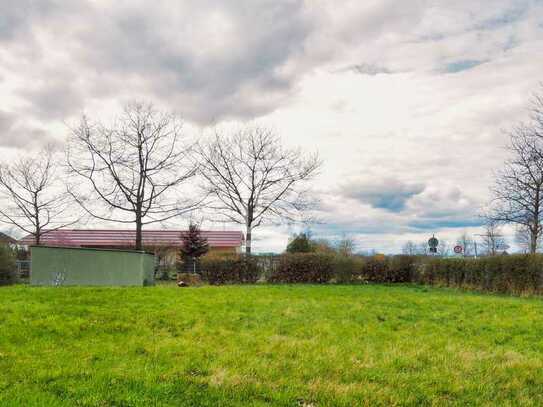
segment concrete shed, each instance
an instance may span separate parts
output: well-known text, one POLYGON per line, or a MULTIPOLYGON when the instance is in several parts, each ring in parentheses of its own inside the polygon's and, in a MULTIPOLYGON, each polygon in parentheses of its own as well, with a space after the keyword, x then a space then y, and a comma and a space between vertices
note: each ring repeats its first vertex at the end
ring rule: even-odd
POLYGON ((154 255, 145 252, 121 250, 44 246, 31 246, 31 253, 32 263, 30 285, 53 286, 71 286, 78 285, 101 286, 145 286, 154 284, 154 255))

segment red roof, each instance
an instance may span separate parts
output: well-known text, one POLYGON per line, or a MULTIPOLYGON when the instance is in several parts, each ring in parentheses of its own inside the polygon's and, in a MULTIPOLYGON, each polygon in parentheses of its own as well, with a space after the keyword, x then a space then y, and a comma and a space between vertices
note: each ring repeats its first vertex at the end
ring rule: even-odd
MULTIPOLYGON (((53 246, 92 247, 130 247, 135 245, 135 230, 93 229, 58 229, 60 230, 46 231, 41 237, 41 244, 53 246)), ((187 231, 179 230, 143 230, 143 245, 149 247, 158 247, 181 246, 182 242, 181 238, 181 234, 187 231)), ((201 231, 202 236, 207 238, 210 247, 240 247, 244 241, 244 236, 242 232, 236 231, 201 231)), ((26 235, 19 243, 23 245, 30 245, 34 244, 34 238, 30 235, 26 235)))

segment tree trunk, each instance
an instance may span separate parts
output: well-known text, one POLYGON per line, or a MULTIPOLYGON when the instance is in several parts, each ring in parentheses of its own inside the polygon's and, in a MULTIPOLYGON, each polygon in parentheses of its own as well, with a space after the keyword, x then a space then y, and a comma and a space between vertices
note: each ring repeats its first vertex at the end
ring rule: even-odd
POLYGON ((139 251, 143 250, 142 237, 142 222, 141 215, 137 213, 136 218, 136 235, 135 250, 139 251))
POLYGON ((247 226, 246 233, 246 248, 245 252, 247 256, 251 255, 251 251, 252 247, 251 248, 252 242, 252 230, 251 226, 247 226))
POLYGON ((538 228, 533 228, 531 229, 530 230, 530 254, 535 254, 537 250, 538 232, 538 228))

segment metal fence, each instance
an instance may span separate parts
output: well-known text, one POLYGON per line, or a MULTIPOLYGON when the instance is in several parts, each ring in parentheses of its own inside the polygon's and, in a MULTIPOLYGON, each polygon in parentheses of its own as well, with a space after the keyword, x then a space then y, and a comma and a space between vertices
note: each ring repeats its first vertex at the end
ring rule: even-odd
POLYGON ((31 267, 31 261, 29 260, 16 260, 16 270, 18 279, 25 281, 28 281, 30 277, 31 267))

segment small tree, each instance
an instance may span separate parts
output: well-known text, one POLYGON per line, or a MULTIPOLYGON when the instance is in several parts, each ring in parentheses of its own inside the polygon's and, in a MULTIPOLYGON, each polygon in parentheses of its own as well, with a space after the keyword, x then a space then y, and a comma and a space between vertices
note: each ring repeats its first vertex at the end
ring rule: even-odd
POLYGON ((313 239, 310 235, 308 236, 310 241, 312 252, 323 254, 334 254, 336 253, 336 249, 333 243, 328 240, 328 239, 323 238, 313 239))
POLYGON ((339 255, 349 257, 353 255, 355 248, 355 242, 352 238, 347 236, 343 236, 337 243, 336 248, 337 252, 339 255))
POLYGON ((294 236, 292 240, 288 243, 286 251, 289 253, 305 253, 314 252, 314 247, 307 233, 300 233, 294 236))
POLYGON ((451 250, 450 246, 446 240, 441 239, 439 242, 437 249, 437 254, 442 257, 446 257, 450 255, 451 250))
POLYGON ((411 256, 417 255, 419 252, 417 245, 417 244, 410 240, 403 245, 402 250, 402 254, 408 255, 411 256))
POLYGON ((505 239, 501 233, 500 227, 500 223, 490 218, 486 218, 484 226, 485 230, 483 234, 479 235, 482 239, 483 252, 489 256, 493 256, 497 255, 500 250, 505 250, 507 247, 505 239))
MULTIPOLYGON (((209 251, 209 245, 207 239, 201 235, 200 228, 196 224, 191 222, 189 225, 189 230, 181 235, 183 244, 180 250, 180 256, 183 261, 185 270, 189 272, 196 272, 199 258, 204 255, 209 251)), ((181 269, 179 265, 177 269, 181 269)))
POLYGON ((463 249, 463 256, 466 257, 472 256, 475 252, 474 253, 475 246, 475 242, 467 232, 463 232, 458 238, 457 241, 457 245, 461 246, 463 249))

